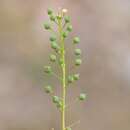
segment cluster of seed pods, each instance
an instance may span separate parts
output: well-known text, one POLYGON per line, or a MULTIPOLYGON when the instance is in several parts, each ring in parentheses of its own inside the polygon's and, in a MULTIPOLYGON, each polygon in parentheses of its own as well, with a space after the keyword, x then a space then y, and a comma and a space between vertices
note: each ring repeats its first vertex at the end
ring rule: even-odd
MULTIPOLYGON (((48 9, 47 13, 48 13, 49 18, 49 22, 44 23, 44 29, 50 31, 51 35, 49 39, 50 43, 50 47, 52 48, 53 52, 53 53, 49 55, 49 60, 54 64, 60 65, 61 69, 64 68, 63 70, 66 71, 67 67, 65 67, 65 63, 66 59, 64 52, 66 52, 66 49, 64 43, 69 34, 72 30, 73 28, 71 24, 71 20, 69 15, 68 17, 67 9, 63 9, 57 12, 59 13, 56 14, 54 13, 52 9, 48 9), (57 30, 54 30, 53 26, 54 24, 56 25, 58 29, 57 30), (59 28, 59 31, 56 31, 58 30, 59 28), (63 58, 62 56, 63 54, 63 58)), ((53 67, 49 65, 45 65, 47 66, 44 66, 44 72, 49 75, 53 76, 57 76, 62 82, 66 89, 68 85, 78 80, 79 80, 80 76, 79 73, 72 74, 66 75, 66 73, 65 72, 65 77, 60 77, 53 71, 53 67)), ((65 107, 66 109, 66 104, 62 97, 56 96, 54 90, 54 86, 50 85, 48 85, 44 87, 45 92, 51 96, 52 100, 52 101, 57 107, 60 111, 64 111, 65 107)), ((75 47, 73 53, 75 56, 74 62, 74 66, 77 67, 81 65, 82 64, 82 60, 81 57, 82 53, 81 49, 76 47, 80 42, 80 38, 76 36, 76 37, 73 38, 71 42, 75 47)), ((84 101, 86 98, 86 93, 80 93, 78 97, 76 98, 80 101, 84 101)), ((66 128, 62 130, 71 130, 71 127, 64 127, 66 128)))

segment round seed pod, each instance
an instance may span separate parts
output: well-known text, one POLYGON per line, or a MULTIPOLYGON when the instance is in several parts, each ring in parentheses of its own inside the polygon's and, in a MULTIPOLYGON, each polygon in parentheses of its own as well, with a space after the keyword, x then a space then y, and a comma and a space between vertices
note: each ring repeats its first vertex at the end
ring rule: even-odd
POLYGON ((72 25, 68 25, 67 27, 67 31, 70 32, 72 31, 72 25))
POLYGON ((50 41, 53 41, 51 42, 56 41, 56 37, 57 36, 53 35, 50 37, 50 41))
POLYGON ((82 51, 81 53, 81 49, 75 49, 74 53, 76 54, 74 55, 81 55, 82 51))
POLYGON ((79 96, 79 100, 83 101, 84 100, 86 99, 86 94, 85 93, 81 93, 79 96))
POLYGON ((49 30, 51 27, 49 23, 44 23, 44 28, 47 30, 49 30))
POLYGON ((72 83, 74 81, 74 77, 72 76, 68 76, 68 83, 72 83))
POLYGON ((66 38, 68 36, 68 32, 67 31, 62 33, 63 38, 66 38))
POLYGON ((56 104, 57 108, 61 108, 62 106, 62 102, 60 101, 56 104))
POLYGON ((74 37, 73 42, 74 44, 78 44, 80 42, 80 38, 78 37, 74 37))
POLYGON ((69 127, 68 127, 64 130, 73 130, 69 127))
POLYGON ((53 95, 52 100, 54 103, 59 103, 60 99, 58 96, 54 96, 53 95))
POLYGON ((56 16, 52 14, 51 16, 50 14, 50 19, 51 21, 55 21, 56 17, 56 16))
POLYGON ((75 60, 75 65, 77 66, 81 65, 82 61, 82 60, 78 58, 78 59, 75 60))
POLYGON ((44 66, 44 72, 49 74, 53 71, 52 70, 51 66, 44 66))
POLYGON ((48 15, 52 15, 53 13, 52 9, 49 8, 47 11, 48 15))
POLYGON ((70 17, 69 16, 65 16, 64 19, 66 23, 69 23, 70 21, 70 17))
POLYGON ((53 49, 57 49, 58 48, 58 44, 54 41, 52 42, 51 43, 51 48, 53 49))
POLYGON ((51 54, 50 57, 50 61, 55 62, 56 60, 56 55, 51 54))
POLYGON ((79 80, 79 74, 74 74, 73 76, 74 80, 79 80))
POLYGON ((49 86, 45 86, 45 88, 44 88, 46 93, 48 93, 48 94, 53 92, 52 86, 48 85, 49 86))

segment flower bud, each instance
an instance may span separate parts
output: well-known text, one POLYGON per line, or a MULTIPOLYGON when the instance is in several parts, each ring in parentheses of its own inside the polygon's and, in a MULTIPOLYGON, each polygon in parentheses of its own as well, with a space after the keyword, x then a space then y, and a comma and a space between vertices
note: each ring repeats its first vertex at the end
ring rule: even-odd
POLYGON ((73 76, 68 76, 68 83, 72 83, 74 80, 73 76))
POLYGON ((50 19, 51 21, 55 21, 56 18, 55 15, 50 15, 50 19))
POLYGON ((64 17, 65 23, 69 23, 70 21, 70 17, 68 16, 66 16, 64 17))
POLYGON ((52 72, 52 68, 49 66, 44 66, 44 72, 50 74, 52 72))
POLYGON ((64 130, 73 130, 69 127, 68 127, 64 130))
POLYGON ((68 35, 68 32, 66 31, 67 32, 63 32, 62 35, 65 39, 68 35))
POLYGON ((75 65, 77 66, 81 65, 82 61, 82 60, 78 58, 78 59, 75 60, 75 65))
POLYGON ((53 96, 52 99, 52 100, 54 103, 58 103, 60 100, 61 99, 57 96, 53 96))
POLYGON ((50 85, 46 86, 45 87, 45 92, 48 93, 48 94, 53 92, 52 86, 48 86, 50 85))
POLYGON ((81 53, 81 49, 75 49, 75 53, 74 51, 75 55, 81 55, 82 51, 81 53))
POLYGON ((74 74, 73 76, 74 80, 79 80, 79 74, 74 74))
POLYGON ((67 31, 70 32, 72 31, 72 25, 68 25, 67 27, 67 31))
POLYGON ((51 28, 49 23, 44 23, 44 27, 47 31, 48 30, 51 28))
POLYGON ((56 60, 56 55, 51 54, 50 57, 50 61, 55 62, 56 60))
POLYGON ((56 37, 57 36, 53 35, 50 37, 50 41, 53 41, 51 42, 56 41, 56 37))
POLYGON ((53 12, 52 9, 49 8, 47 11, 48 15, 52 15, 53 12))
POLYGON ((61 20, 62 18, 62 16, 60 15, 58 15, 56 16, 57 20, 61 20))
POLYGON ((81 93, 79 96, 79 100, 83 101, 84 100, 86 99, 86 94, 85 93, 81 93))
POLYGON ((80 42, 80 38, 78 37, 74 37, 73 42, 74 44, 78 44, 80 42))

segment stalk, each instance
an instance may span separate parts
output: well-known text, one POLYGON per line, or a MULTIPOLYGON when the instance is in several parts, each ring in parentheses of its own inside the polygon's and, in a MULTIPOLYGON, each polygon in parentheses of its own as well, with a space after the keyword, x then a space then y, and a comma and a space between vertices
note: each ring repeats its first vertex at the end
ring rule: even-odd
POLYGON ((59 32, 60 36, 61 51, 61 58, 63 62, 62 67, 61 65, 62 71, 62 102, 61 117, 61 122, 62 120, 61 125, 62 130, 65 130, 65 111, 66 97, 66 71, 65 56, 65 51, 64 38, 62 36, 62 31, 63 29, 62 24, 62 20, 60 19, 58 23, 59 32))

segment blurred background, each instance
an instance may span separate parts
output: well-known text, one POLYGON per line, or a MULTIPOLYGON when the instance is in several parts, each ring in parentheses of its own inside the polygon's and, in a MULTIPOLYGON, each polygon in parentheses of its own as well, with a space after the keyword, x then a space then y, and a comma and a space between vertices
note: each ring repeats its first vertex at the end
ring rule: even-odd
MULTIPOLYGON (((67 41, 76 35, 79 35, 81 39, 81 43, 79 46, 83 52, 83 63, 77 71, 81 73, 81 79, 71 87, 68 90, 68 103, 72 102, 80 92, 87 92, 88 98, 86 102, 82 103, 72 104, 72 107, 66 111, 67 115, 67 120, 66 124, 68 125, 80 119, 80 124, 78 124, 72 129, 77 130, 130 130, 130 1, 128 0, 51 0, 0 0, 0 130, 51 130, 51 128, 55 128, 55 130, 60 130, 60 114, 52 103, 50 98, 43 92, 42 87, 51 82, 55 88, 57 94, 61 88, 55 78, 50 78, 43 74, 43 66, 48 64, 48 56, 51 51, 48 40, 50 34, 42 28, 43 22, 47 20, 47 15, 46 11, 48 7, 52 7, 56 12, 59 7, 67 8, 69 10, 68 14, 72 17, 72 22, 74 29, 67 41)), ((71 50, 74 48, 70 42, 65 45, 71 50)), ((68 62, 71 62, 70 56, 73 52, 66 52, 69 56, 68 62)))

